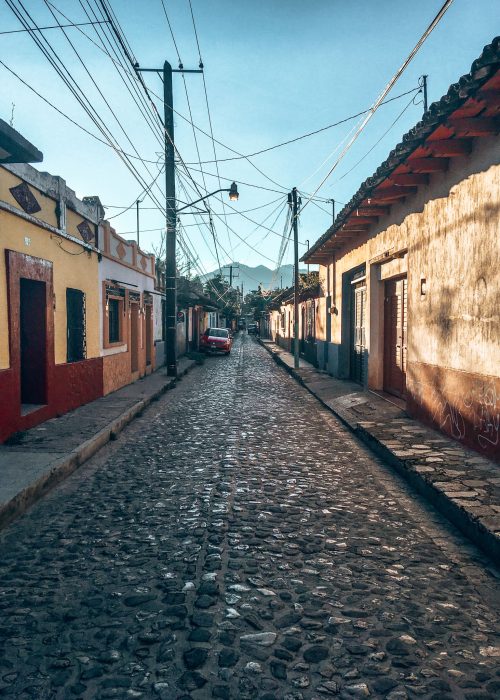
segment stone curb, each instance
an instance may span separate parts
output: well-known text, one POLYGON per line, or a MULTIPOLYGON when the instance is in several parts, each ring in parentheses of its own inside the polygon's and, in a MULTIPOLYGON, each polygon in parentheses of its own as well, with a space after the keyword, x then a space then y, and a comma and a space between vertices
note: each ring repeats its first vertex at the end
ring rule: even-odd
POLYGON ((426 479, 425 475, 418 473, 412 460, 401 459, 363 425, 358 423, 356 434, 377 454, 400 474, 443 515, 467 537, 476 544, 498 565, 500 564, 500 538, 482 523, 481 519, 457 503, 442 490, 426 479))
POLYGON ((295 379, 303 386, 326 408, 332 413, 376 454, 397 471, 421 495, 468 538, 481 548, 492 560, 495 564, 500 565, 500 538, 483 524, 479 518, 454 501, 443 491, 435 486, 413 468, 411 460, 405 460, 398 457, 392 450, 369 431, 367 427, 359 423, 355 425, 349 422, 310 388, 294 368, 286 364, 280 357, 280 353, 275 351, 259 338, 259 343, 269 352, 277 364, 284 368, 295 379))
POLYGON ((194 359, 176 378, 167 378, 164 384, 149 395, 135 403, 93 436, 66 455, 52 463, 49 470, 40 477, 37 481, 25 488, 13 497, 10 501, 0 504, 0 531, 25 512, 31 506, 39 500, 81 466, 109 442, 115 439, 124 428, 147 407, 170 389, 174 388, 178 380, 196 366, 194 359))

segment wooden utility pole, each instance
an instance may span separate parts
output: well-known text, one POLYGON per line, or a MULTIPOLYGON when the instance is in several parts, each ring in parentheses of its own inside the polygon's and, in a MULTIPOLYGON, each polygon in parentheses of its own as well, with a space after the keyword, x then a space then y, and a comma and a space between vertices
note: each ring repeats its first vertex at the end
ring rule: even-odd
POLYGON ((298 206, 297 189, 294 187, 291 194, 292 212, 292 220, 294 236, 294 368, 299 369, 299 293, 299 267, 298 244, 298 206))
POLYGON ((166 60, 163 69, 164 98, 165 152, 166 239, 165 290, 166 355, 167 375, 176 377, 177 373, 176 302, 176 218, 174 144, 173 96, 172 87, 172 67, 166 60))
MULTIPOLYGON (((239 271, 239 263, 235 264, 234 263, 224 266, 225 268, 229 268, 229 286, 232 287, 233 278, 236 279, 239 275, 233 273, 233 269, 237 271, 238 269, 239 271)), ((226 276, 225 273, 224 276, 226 276)))
POLYGON ((173 69, 168 61, 164 61, 163 69, 134 67, 137 72, 147 72, 162 73, 164 90, 164 150, 165 158, 166 238, 165 281, 165 361, 168 376, 177 377, 177 305, 176 283, 177 279, 176 258, 176 226, 177 216, 175 190, 174 133, 172 77, 172 73, 203 73, 202 69, 198 70, 185 69, 181 66, 177 69, 173 69))

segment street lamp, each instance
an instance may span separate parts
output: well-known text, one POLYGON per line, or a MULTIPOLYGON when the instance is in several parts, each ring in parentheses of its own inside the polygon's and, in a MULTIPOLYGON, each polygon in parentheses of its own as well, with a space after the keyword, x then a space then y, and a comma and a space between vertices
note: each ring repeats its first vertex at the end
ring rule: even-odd
MULTIPOLYGON (((134 63, 134 69, 138 74, 143 87, 147 89, 140 72, 162 73, 163 88, 164 120, 162 125, 164 130, 165 173, 166 229, 165 274, 165 342, 167 373, 170 376, 177 377, 176 338, 176 224, 178 213, 195 203, 176 209, 175 186, 175 163, 174 122, 173 117, 174 113, 172 83, 172 73, 203 73, 203 66, 200 62, 199 69, 185 69, 180 63, 178 69, 173 69, 169 62, 165 61, 162 68, 141 68, 138 63, 134 63)), ((231 201, 238 200, 237 184, 233 183, 228 190, 220 189, 195 201, 201 201, 221 191, 229 191, 231 201)))
MULTIPOLYGON (((177 343, 176 320, 176 301, 177 271, 175 261, 175 243, 172 246, 172 237, 175 241, 175 236, 170 235, 170 248, 169 245, 169 231, 167 222, 167 232, 165 288, 165 324, 166 328, 165 339, 165 343, 167 371, 169 376, 177 376, 177 343), (173 315, 169 325, 168 320, 173 315)), ((179 213, 212 196, 221 192, 228 192, 230 201, 237 201, 239 196, 237 185, 234 181, 229 188, 221 188, 207 194, 190 203, 178 208, 174 209, 175 216, 173 218, 173 231, 175 235, 175 222, 179 213)))
POLYGON ((229 189, 229 199, 232 201, 237 201, 239 197, 239 193, 238 192, 236 182, 235 184, 234 180, 229 189))
POLYGON ((229 199, 232 201, 238 201, 239 195, 237 188, 237 183, 233 182, 230 188, 221 188, 214 191, 205 195, 194 201, 181 207, 176 209, 176 214, 177 214, 212 196, 221 192, 229 192, 229 199))

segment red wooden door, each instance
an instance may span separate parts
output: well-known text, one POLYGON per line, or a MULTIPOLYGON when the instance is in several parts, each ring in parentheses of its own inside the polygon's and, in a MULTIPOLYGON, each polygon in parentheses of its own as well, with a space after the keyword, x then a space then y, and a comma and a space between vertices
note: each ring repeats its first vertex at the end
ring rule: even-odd
POLYGON ((403 398, 406 392, 407 331, 407 278, 403 277, 395 280, 390 280, 385 283, 384 343, 384 390, 403 398))
POLYGON ((20 355, 21 403, 25 405, 42 405, 47 403, 47 382, 46 378, 47 340, 46 317, 47 313, 46 296, 46 282, 20 278, 20 355))

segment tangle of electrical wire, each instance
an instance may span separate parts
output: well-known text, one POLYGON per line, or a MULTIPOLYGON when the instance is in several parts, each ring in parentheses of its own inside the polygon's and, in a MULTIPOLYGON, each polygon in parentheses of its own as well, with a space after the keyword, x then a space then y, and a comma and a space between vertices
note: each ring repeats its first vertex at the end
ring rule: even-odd
MULTIPOLYGON (((147 188, 147 183, 134 165, 123 152, 117 140, 96 109, 81 88, 63 61, 50 43, 42 33, 36 34, 38 26, 34 20, 21 2, 19 2, 20 9, 10 0, 6 0, 6 4, 29 34, 41 52, 72 94, 91 120, 101 133, 107 142, 113 149, 136 180, 140 183, 143 188, 147 188)), ((159 203, 150 191, 149 195, 155 203, 159 203)))
MULTIPOLYGON (((417 42, 410 53, 384 88, 365 117, 358 126, 355 133, 340 154, 328 172, 314 191, 313 196, 318 192, 335 169, 343 159, 373 116, 381 105, 389 92, 399 79, 430 34, 441 20, 454 0, 446 0, 417 42)), ((311 201, 310 197, 303 206, 302 212, 311 201)))

